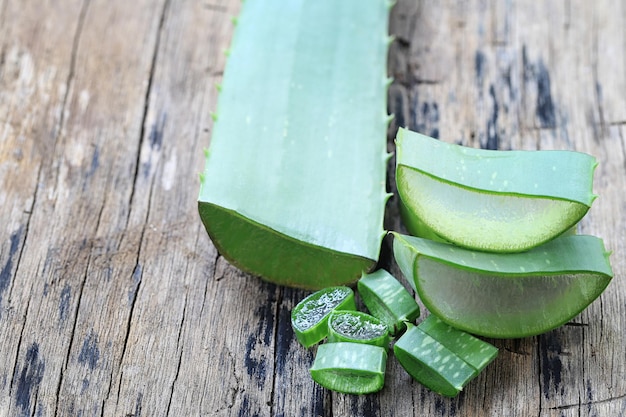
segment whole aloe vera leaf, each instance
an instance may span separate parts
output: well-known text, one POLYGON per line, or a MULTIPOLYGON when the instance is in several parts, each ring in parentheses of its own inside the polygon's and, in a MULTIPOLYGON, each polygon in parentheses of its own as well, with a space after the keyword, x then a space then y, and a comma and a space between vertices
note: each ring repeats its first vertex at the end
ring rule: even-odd
POLYGON ((397 137, 397 156, 396 179, 401 202, 401 211, 407 229, 413 234, 431 238, 435 236, 462 246, 491 252, 520 252, 539 245, 563 233, 577 223, 587 212, 596 196, 592 193, 593 173, 597 163, 594 157, 583 153, 570 151, 500 151, 477 149, 447 143, 400 128, 397 137))
POLYGON ((390 5, 385 1, 336 0, 296 1, 257 0, 245 2, 237 24, 221 88, 215 122, 199 195, 199 213, 210 237, 222 255, 237 267, 275 283, 312 289, 354 282, 377 262, 382 241, 384 208, 388 195, 385 190, 386 152, 386 94, 388 82, 385 76, 388 44, 387 25, 390 5))
POLYGON ((440 394, 450 397, 456 396, 463 388, 469 382, 477 375, 477 371, 453 352, 448 349, 439 341, 427 334, 417 327, 411 326, 406 333, 401 336, 394 345, 394 354, 402 366, 412 377, 423 385, 440 394))
POLYGON ((575 235, 560 237, 527 252, 506 254, 473 251, 452 245, 394 233, 394 254, 403 273, 409 280, 413 280, 420 298, 430 311, 451 326, 479 335, 498 338, 511 338, 531 336, 545 332, 561 325, 577 315, 602 293, 611 280, 613 275, 602 240, 593 236, 575 235))
POLYGON ((400 282, 387 271, 381 269, 369 274, 364 274, 357 284, 359 294, 363 302, 372 315, 385 322, 392 336, 405 329, 405 322, 412 322, 419 316, 420 312, 419 307, 413 296, 408 292, 400 282))

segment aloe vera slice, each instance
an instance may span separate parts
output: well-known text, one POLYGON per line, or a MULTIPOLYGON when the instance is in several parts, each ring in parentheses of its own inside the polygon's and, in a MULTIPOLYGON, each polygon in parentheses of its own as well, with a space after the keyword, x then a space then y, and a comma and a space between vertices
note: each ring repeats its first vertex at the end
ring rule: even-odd
POLYGON ((326 338, 328 334, 328 318, 331 312, 336 309, 345 310, 356 310, 353 289, 343 286, 336 287, 329 287, 318 291, 306 297, 297 304, 292 311, 291 316, 291 324, 297 339, 302 345, 308 348, 326 338))
POLYGON ((413 322, 420 314, 419 307, 414 298, 404 287, 401 283, 397 280, 387 271, 381 269, 370 274, 364 274, 357 284, 359 293, 363 302, 371 314, 383 321, 388 326, 389 332, 393 335, 405 329, 405 322, 413 322))
POLYGON ((514 252, 523 251, 548 241, 568 230, 586 214, 596 196, 592 192, 593 173, 597 163, 594 157, 583 153, 570 151, 500 151, 476 149, 444 142, 400 128, 397 137, 397 157, 396 178, 404 222, 411 234, 432 238, 432 234, 464 247, 495 252, 514 252))
POLYGON ((452 327, 443 322, 438 318, 432 314, 419 324, 418 328, 436 340, 461 359, 467 363, 478 372, 483 369, 497 357, 498 349, 494 346, 473 336, 470 334, 452 327))
POLYGON ((575 235, 560 237, 524 253, 503 254, 474 251, 447 244, 394 233, 394 254, 403 273, 409 279, 413 280, 420 298, 429 310, 451 326, 479 335, 498 338, 512 338, 536 335, 558 327, 577 315, 602 293, 612 278, 613 274, 602 240, 593 236, 575 235))
POLYGON ((365 313, 357 311, 348 311, 334 310, 330 315, 328 319, 328 342, 349 342, 370 344, 382 347, 387 349, 389 342, 389 333, 386 325, 375 317, 365 313))
POLYGON ((416 380, 430 389, 445 396, 452 397, 456 396, 468 382, 472 380, 477 374, 476 370, 437 340, 427 334, 417 327, 410 326, 409 330, 398 339, 394 346, 394 354, 404 369, 416 380))
POLYGON ((257 0, 244 2, 233 39, 221 88, 211 141, 201 182, 198 204, 203 224, 219 252, 235 266, 278 284, 314 289, 354 282, 377 262, 383 235, 383 215, 388 194, 385 189, 386 167, 386 134, 388 119, 386 112, 386 59, 388 46, 387 25, 390 6, 386 0, 336 0, 292 1, 257 0))
POLYGON ((314 362, 310 370, 311 376, 317 383, 326 388, 339 392, 351 394, 363 394, 372 393, 380 390, 384 384, 387 356, 386 351, 383 347, 366 344, 347 342, 339 342, 337 343, 327 343, 319 346, 314 362))

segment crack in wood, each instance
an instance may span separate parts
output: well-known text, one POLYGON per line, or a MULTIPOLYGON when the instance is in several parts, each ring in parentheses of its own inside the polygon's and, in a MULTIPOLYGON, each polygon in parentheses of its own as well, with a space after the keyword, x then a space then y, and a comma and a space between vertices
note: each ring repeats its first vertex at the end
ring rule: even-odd
POLYGON ((626 394, 621 395, 604 399, 584 402, 580 402, 575 404, 569 404, 550 407, 547 409, 552 410, 563 410, 575 408, 586 407, 592 406, 598 404, 603 404, 612 402, 617 401, 621 401, 626 400, 626 394))
POLYGON ((177 349, 179 352, 175 374, 170 387, 169 398, 166 409, 165 415, 169 417, 173 398, 174 394, 174 390, 179 376, 182 364, 182 360, 184 348, 182 340, 183 329, 185 324, 185 320, 187 313, 187 294, 185 294, 184 303, 181 321, 177 338, 177 349))

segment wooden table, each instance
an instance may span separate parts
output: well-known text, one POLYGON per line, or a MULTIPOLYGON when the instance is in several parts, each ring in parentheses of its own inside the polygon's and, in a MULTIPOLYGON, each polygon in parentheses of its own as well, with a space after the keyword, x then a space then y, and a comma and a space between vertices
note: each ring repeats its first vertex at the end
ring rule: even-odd
MULTIPOLYGON (((573 149, 593 154, 600 160, 594 188, 600 197, 580 225, 580 231, 602 237, 611 251, 615 278, 601 298, 570 323, 539 337, 494 342, 501 350, 499 357, 455 399, 446 399, 422 389, 390 358, 386 386, 379 394, 359 397, 331 393, 314 384, 307 373, 314 354, 297 345, 290 328, 290 309, 307 293, 267 284, 230 266, 214 249, 197 215, 198 174, 203 168, 203 149, 209 145, 217 93, 214 84, 219 81, 240 0, 0 0, 0 329, 0 416, 520 416, 626 416, 625 285, 626 99, 626 2, 605 0, 513 1, 399 1, 392 12, 390 32, 397 37, 390 50, 389 73, 396 78, 389 92, 389 110, 397 115, 390 129, 390 151, 395 127, 402 125, 451 142, 497 149, 573 149)), ((399 230, 396 199, 390 201, 386 227, 399 230)), ((397 273, 385 242, 382 265, 397 273)))

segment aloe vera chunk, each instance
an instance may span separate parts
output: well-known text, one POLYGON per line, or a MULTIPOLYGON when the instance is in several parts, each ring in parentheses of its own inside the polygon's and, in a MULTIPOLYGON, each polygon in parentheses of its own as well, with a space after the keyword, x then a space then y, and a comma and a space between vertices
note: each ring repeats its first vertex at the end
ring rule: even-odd
POLYGON ((411 234, 429 238, 438 237, 464 247, 493 252, 516 252, 523 251, 549 241, 574 226, 588 211, 596 196, 592 193, 593 173, 597 163, 591 155, 572 151, 497 151, 471 148, 444 142, 400 128, 397 137, 397 155, 396 178, 404 223, 411 234))
POLYGON ((334 310, 328 318, 328 343, 345 342, 364 343, 379 346, 387 349, 390 340, 387 325, 382 322, 377 318, 368 314, 357 311, 350 311, 334 310))
POLYGON ((390 334, 394 335, 405 328, 405 322, 413 322, 420 314, 419 307, 414 298, 404 287, 401 283, 388 272, 382 269, 369 274, 364 274, 357 284, 359 293, 363 302, 371 314, 383 321, 388 326, 390 334))
POLYGON ((385 189, 386 167, 386 132, 388 120, 386 113, 386 58, 388 46, 387 27, 390 6, 387 1, 334 0, 292 1, 257 0, 244 2, 238 21, 225 70, 205 169, 202 175, 198 203, 200 216, 209 235, 220 253, 236 267, 278 284, 314 289, 354 282, 377 263, 382 240, 384 208, 388 196, 385 189))
POLYGON ((394 354, 402 366, 412 377, 423 385, 436 392, 445 396, 454 397, 477 375, 477 371, 453 352, 448 349, 440 342, 427 334, 417 327, 412 326, 409 330, 398 339, 394 346, 394 354))
POLYGON ((387 356, 386 351, 383 347, 366 344, 347 342, 339 342, 337 343, 326 343, 319 346, 310 373, 314 381, 326 388, 339 392, 351 394, 363 394, 372 393, 380 390, 384 384, 387 356))
POLYGON ((452 327, 443 322, 432 314, 419 324, 418 328, 436 340, 468 364, 478 372, 485 368, 491 362, 497 357, 498 351, 496 347, 465 332, 452 327))
POLYGON ((531 336, 545 332, 563 324, 577 315, 602 293, 611 280, 613 274, 602 239, 585 235, 573 235, 560 237, 526 252, 506 254, 474 251, 452 245, 394 233, 394 255, 404 275, 413 280, 420 298, 430 311, 451 326, 479 335, 498 338, 511 338, 531 336))
POLYGON ((343 310, 356 310, 356 306, 354 298, 354 293, 350 287, 341 286, 324 288, 312 294, 311 294, 299 302, 292 311, 291 316, 291 324, 297 339, 303 346, 308 348, 326 338, 328 334, 328 318, 331 312, 336 309, 343 310))

